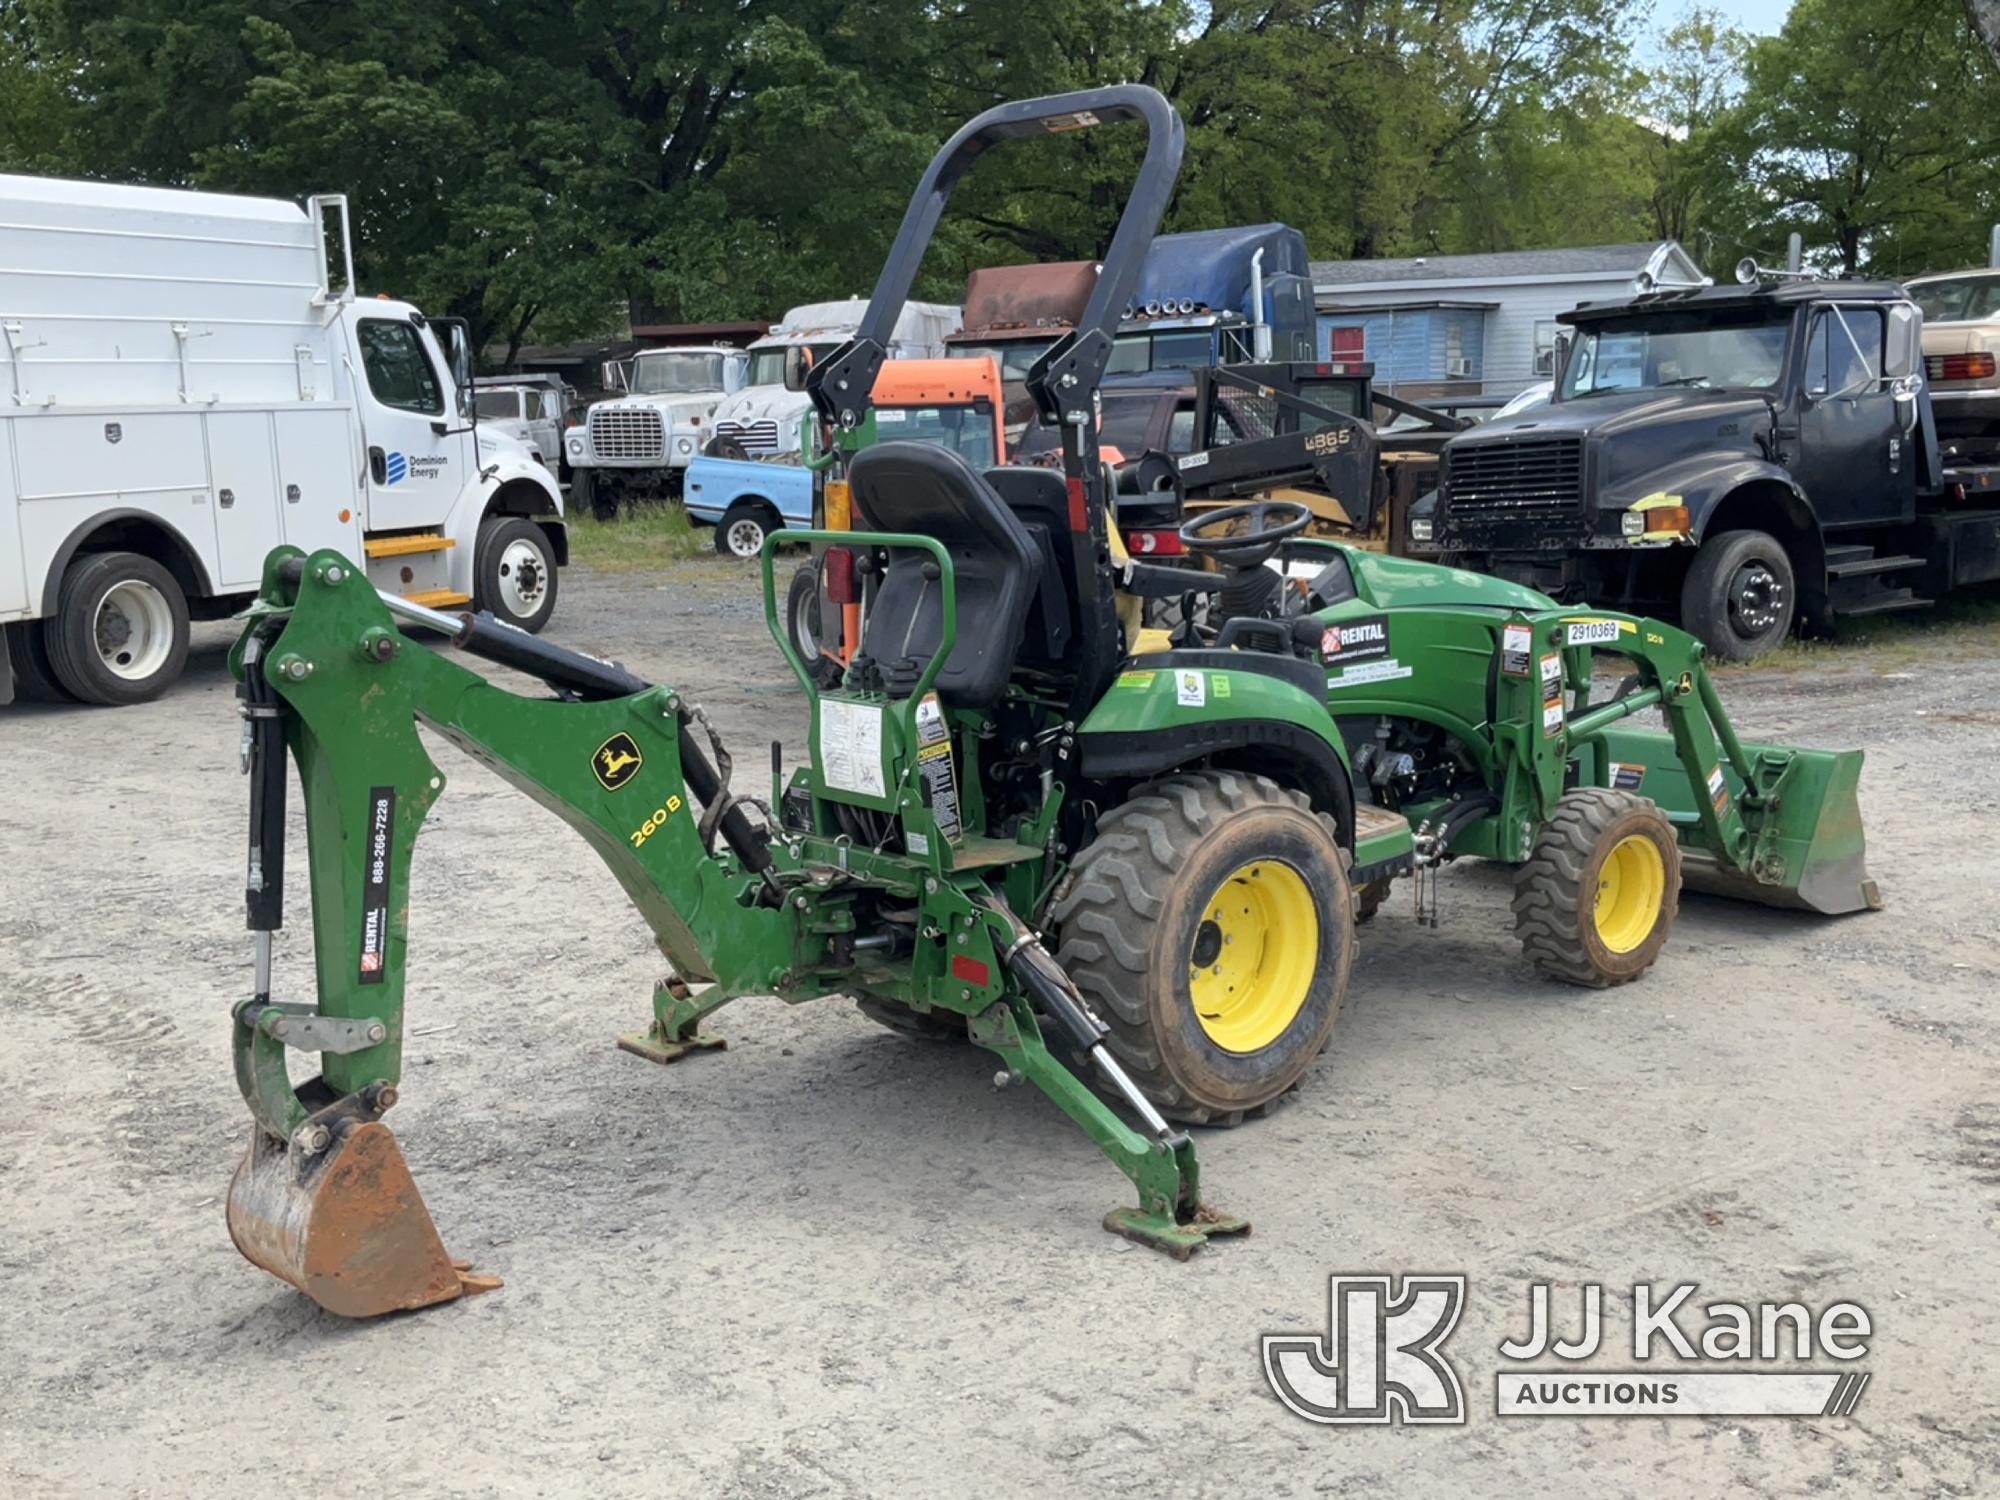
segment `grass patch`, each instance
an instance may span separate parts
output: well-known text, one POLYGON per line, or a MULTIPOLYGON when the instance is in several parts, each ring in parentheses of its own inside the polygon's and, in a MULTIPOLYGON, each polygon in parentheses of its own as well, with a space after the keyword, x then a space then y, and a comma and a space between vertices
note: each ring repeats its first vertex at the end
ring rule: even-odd
POLYGON ((572 563, 610 573, 654 570, 676 564, 712 551, 712 533, 707 527, 696 527, 678 503, 644 505, 606 523, 583 511, 570 514, 570 554, 572 563))
POLYGON ((1748 664, 1710 661, 1711 670, 1788 672, 1852 662, 1888 670, 1933 661, 2000 654, 2000 585, 1977 585, 1955 592, 1928 609, 1841 620, 1830 638, 1790 638, 1780 647, 1748 664), (1867 663, 1854 662, 1865 653, 1867 663))

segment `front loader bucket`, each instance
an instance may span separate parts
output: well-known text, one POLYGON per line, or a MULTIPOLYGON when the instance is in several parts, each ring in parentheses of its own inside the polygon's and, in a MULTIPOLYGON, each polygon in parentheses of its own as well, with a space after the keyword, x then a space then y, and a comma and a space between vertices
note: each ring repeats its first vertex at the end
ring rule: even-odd
POLYGON ((1684 885, 1695 890, 1772 906, 1836 915, 1881 908, 1880 892, 1867 872, 1858 791, 1863 752, 1805 749, 1750 742, 1742 746, 1758 781, 1762 797, 1745 799, 1743 783, 1725 758, 1721 764, 1727 794, 1742 812, 1748 839, 1740 862, 1731 862, 1697 841, 1696 797, 1709 795, 1707 788, 1692 785, 1677 756, 1671 736, 1659 731, 1616 728, 1603 732, 1602 744, 1610 762, 1625 768, 1622 780, 1609 771, 1602 784, 1628 786, 1661 805, 1682 832, 1684 885), (1630 778, 1637 767, 1644 771, 1636 785, 1630 778))
POLYGON ((295 1287, 330 1312, 353 1319, 418 1308, 499 1286, 498 1278, 473 1275, 448 1256, 391 1130, 379 1121, 353 1123, 322 1152, 313 1153, 253 1126, 252 1141, 230 1185, 226 1216, 232 1239, 245 1258, 295 1287))

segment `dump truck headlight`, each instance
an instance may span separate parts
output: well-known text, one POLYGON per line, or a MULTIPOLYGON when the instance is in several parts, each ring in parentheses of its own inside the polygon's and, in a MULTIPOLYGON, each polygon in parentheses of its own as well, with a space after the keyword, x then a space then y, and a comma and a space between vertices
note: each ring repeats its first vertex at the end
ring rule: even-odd
POLYGON ((1646 519, 1643 513, 1628 510, 1621 517, 1621 531, 1626 538, 1636 538, 1642 536, 1646 529, 1646 519))
POLYGON ((1427 543, 1433 540, 1434 524, 1432 520, 1425 518, 1415 518, 1410 521, 1409 526, 1410 536, 1413 541, 1427 543))
POLYGON ((693 447, 691 440, 687 438, 682 438, 677 441, 676 451, 683 456, 691 455, 693 447))
POLYGON ((568 452, 573 456, 581 456, 584 450, 584 444, 581 436, 573 435, 567 441, 568 452))

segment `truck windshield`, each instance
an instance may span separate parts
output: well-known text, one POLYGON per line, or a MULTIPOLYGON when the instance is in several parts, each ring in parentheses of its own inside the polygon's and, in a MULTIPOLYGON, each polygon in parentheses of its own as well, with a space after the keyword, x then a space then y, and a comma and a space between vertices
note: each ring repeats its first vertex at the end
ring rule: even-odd
POLYGON ((1753 308, 1730 312, 1656 313, 1589 323, 1580 329, 1563 380, 1562 395, 1566 399, 1612 391, 1674 387, 1719 388, 1768 388, 1778 381, 1792 320, 1791 309, 1753 308))
MULTIPOLYGON (((753 386, 774 386, 783 384, 786 346, 770 347, 751 351, 747 384, 753 386)), ((840 347, 840 341, 828 342, 816 342, 806 345, 815 363, 823 361, 840 347)))
POLYGON ((488 420, 503 420, 518 419, 521 415, 521 392, 510 390, 482 390, 475 395, 475 406, 479 417, 488 420))
POLYGON ((976 468, 989 468, 999 461, 995 451, 993 407, 989 401, 979 400, 968 406, 937 406, 875 407, 875 416, 881 441, 920 441, 951 449, 976 468))
POLYGON ((1106 375, 1133 374, 1157 370, 1191 369, 1207 367, 1215 363, 1213 333, 1207 329, 1128 334, 1117 338, 1105 371, 1106 375))
POLYGON ((631 389, 636 394, 669 394, 720 391, 723 385, 723 359, 720 354, 708 353, 676 352, 655 354, 643 353, 634 359, 631 389))
POLYGON ((986 356, 994 359, 1003 381, 1024 382, 1034 363, 1056 341, 1051 338, 985 343, 952 343, 947 346, 948 356, 954 358, 975 358, 986 356))
POLYGON ((1984 320, 2000 313, 2000 276, 1982 275, 1938 280, 1911 285, 1908 291, 1921 310, 1926 323, 1984 320))

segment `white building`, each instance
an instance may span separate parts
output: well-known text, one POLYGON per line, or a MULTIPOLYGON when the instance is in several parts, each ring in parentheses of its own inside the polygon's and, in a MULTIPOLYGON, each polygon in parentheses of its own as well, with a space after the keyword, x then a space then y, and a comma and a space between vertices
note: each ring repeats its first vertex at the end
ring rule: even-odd
POLYGON ((1669 240, 1590 247, 1310 264, 1318 318, 1318 353, 1332 359, 1373 361, 1378 384, 1413 398, 1511 394, 1551 374, 1559 313, 1586 301, 1613 300, 1655 288, 1707 284, 1699 268, 1678 242, 1669 240))

